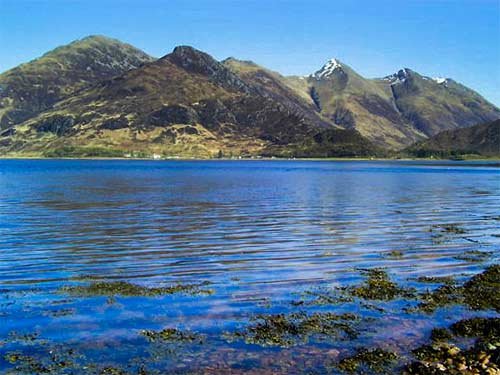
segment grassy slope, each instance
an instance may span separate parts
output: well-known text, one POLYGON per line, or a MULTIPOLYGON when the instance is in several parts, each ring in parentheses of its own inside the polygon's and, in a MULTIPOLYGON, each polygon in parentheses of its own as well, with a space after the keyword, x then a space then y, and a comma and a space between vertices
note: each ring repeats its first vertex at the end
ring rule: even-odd
POLYGON ((289 77, 289 85, 298 91, 302 91, 302 95, 310 95, 312 88, 316 91, 319 101, 321 114, 337 124, 343 127, 356 129, 364 136, 377 144, 386 148, 396 149, 422 138, 422 134, 417 131, 403 118, 399 114, 392 100, 392 94, 372 80, 365 79, 345 64, 342 64, 342 72, 337 71, 328 79, 317 79, 313 77, 302 78, 294 77, 289 77))
MULTIPOLYGON (((480 123, 494 120, 500 116, 500 110, 488 102, 477 93, 452 80, 440 84, 429 78, 421 75, 408 69, 409 74, 404 82, 393 84, 392 89, 397 106, 406 118, 413 123, 416 128, 427 136, 432 136, 444 130, 450 130, 474 125, 480 123)), ((388 87, 389 83, 380 79, 379 84, 388 87)))
POLYGON ((367 155, 372 153, 373 147, 355 132, 331 132, 316 140, 314 136, 333 127, 310 109, 311 105, 296 96, 274 75, 265 73, 254 77, 237 74, 202 52, 186 47, 181 47, 165 57, 85 90, 59 103, 51 110, 47 111, 17 127, 14 134, 5 134, 0 143, 4 151, 13 155, 26 154, 57 155, 64 153, 74 156, 100 150, 107 156, 118 152, 134 154, 160 154, 168 156, 203 157, 268 154, 294 156, 297 152, 304 156, 367 155), (263 80, 273 80, 273 85, 263 84, 263 80))
POLYGON ((427 140, 418 143, 405 150, 408 154, 419 157, 457 157, 463 155, 478 155, 486 157, 500 157, 500 120, 477 125, 471 127, 444 131, 427 140))
POLYGON ((100 36, 91 36, 57 48, 30 62, 23 64, 0 75, 0 129, 8 127, 26 120, 51 107, 57 102, 80 90, 98 82, 123 73, 128 70, 154 60, 150 56, 130 45, 108 38, 100 36))

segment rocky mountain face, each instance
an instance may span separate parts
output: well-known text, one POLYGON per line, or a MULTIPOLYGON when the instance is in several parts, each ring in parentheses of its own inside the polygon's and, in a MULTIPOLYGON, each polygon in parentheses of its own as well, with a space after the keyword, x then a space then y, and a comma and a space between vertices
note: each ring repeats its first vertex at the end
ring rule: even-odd
POLYGON ((5 155, 96 156, 153 155, 195 157, 271 155, 282 156, 359 156, 378 155, 389 150, 399 150, 444 130, 464 127, 500 118, 500 110, 473 91, 449 79, 432 79, 407 69, 381 79, 366 79, 338 59, 331 59, 319 70, 307 77, 285 77, 251 62, 229 58, 220 62, 205 53, 188 46, 177 46, 173 52, 157 60, 131 46, 109 38, 92 36, 56 49, 37 59, 0 75, 0 153, 5 155))
POLYGON ((132 46, 119 41, 101 36, 90 36, 65 46, 54 49, 36 60, 23 64, 0 75, 0 130, 22 122, 53 106, 57 102, 81 90, 105 79, 116 76, 154 60, 152 57, 132 46))
POLYGON ((500 156, 500 120, 477 125, 470 127, 444 131, 424 141, 418 143, 405 150, 413 156, 422 157, 428 157, 432 156, 439 157, 446 157, 473 154, 484 156, 500 156))
POLYGON ((494 120, 500 117, 500 111, 478 94, 450 79, 434 79, 420 75, 409 69, 402 69, 397 73, 381 79, 367 79, 355 72, 352 68, 336 59, 331 59, 321 69, 307 77, 288 77, 288 85, 303 95, 308 94, 320 113, 335 124, 348 129, 356 129, 365 137, 382 147, 397 149, 436 134, 443 130, 470 126, 481 122, 494 120))
POLYGON ((298 80, 302 81, 302 90, 309 94, 318 112, 334 124, 347 129, 354 129, 358 131, 364 136, 380 146, 392 148, 397 148, 405 144, 409 144, 423 138, 423 134, 414 128, 402 115, 398 110, 394 102, 391 91, 379 85, 375 81, 363 78, 350 67, 336 59, 330 59, 321 69, 307 77, 300 77, 290 78, 293 87, 300 87, 298 80))
POLYGON ((432 136, 444 130, 450 130, 470 126, 500 118, 500 110, 472 90, 448 78, 432 78, 421 75, 409 69, 402 69, 397 73, 377 81, 380 85, 391 90, 395 104, 402 116, 418 130, 427 136, 432 136))
POLYGON ((7 153, 70 153, 82 147, 105 150, 121 153, 174 155, 208 157, 227 155, 345 156, 367 155, 375 153, 375 147, 353 130, 338 129, 323 119, 308 104, 298 97, 278 79, 271 76, 246 74, 217 61, 207 54, 187 46, 178 46, 171 54, 81 91, 58 103, 45 112, 3 132, 0 144, 7 153))

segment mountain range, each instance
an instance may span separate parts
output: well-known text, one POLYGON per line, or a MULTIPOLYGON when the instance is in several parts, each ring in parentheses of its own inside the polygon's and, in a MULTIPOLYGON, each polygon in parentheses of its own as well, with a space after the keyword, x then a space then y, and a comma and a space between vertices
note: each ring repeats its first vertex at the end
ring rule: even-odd
POLYGON ((203 52, 188 46, 178 46, 171 53, 156 59, 130 45, 102 36, 90 36, 49 52, 37 59, 0 74, 0 153, 4 155, 47 156, 149 156, 153 154, 184 157, 261 156, 313 157, 381 155, 425 140, 443 131, 468 127, 500 118, 500 110, 472 90, 450 79, 426 77, 406 68, 381 79, 366 79, 338 59, 330 59, 321 69, 305 77, 286 77, 251 62, 230 58, 220 61, 203 52))

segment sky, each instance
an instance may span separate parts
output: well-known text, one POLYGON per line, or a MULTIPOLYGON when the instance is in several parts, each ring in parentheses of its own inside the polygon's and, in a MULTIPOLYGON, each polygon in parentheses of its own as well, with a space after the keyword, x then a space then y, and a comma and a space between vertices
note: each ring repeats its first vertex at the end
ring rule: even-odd
POLYGON ((500 107, 500 0, 300 0, 105 0, 0 0, 0 72, 35 58, 56 47, 89 35, 101 34, 127 42, 158 58, 167 54, 177 45, 190 45, 221 59, 231 56, 241 59, 250 60, 286 75, 306 75, 318 70, 327 60, 334 57, 349 65, 364 77, 380 77, 391 74, 405 66, 430 77, 450 77, 477 91, 491 102, 500 107))

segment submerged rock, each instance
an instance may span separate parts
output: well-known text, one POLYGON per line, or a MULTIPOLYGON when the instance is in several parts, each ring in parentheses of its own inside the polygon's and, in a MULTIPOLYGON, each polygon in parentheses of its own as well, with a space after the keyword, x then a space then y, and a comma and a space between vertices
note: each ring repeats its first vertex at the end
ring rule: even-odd
POLYGON ((368 277, 362 285, 353 287, 347 289, 350 294, 356 297, 371 300, 386 300, 384 301, 392 300, 398 297, 411 298, 414 296, 414 290, 412 289, 400 287, 390 279, 386 272, 380 269, 371 269, 363 271, 368 277))
POLYGON ((247 344, 256 344, 262 346, 272 346, 289 347, 305 341, 314 336, 320 339, 353 339, 357 337, 358 333, 355 327, 360 320, 358 316, 351 314, 316 313, 308 314, 302 313, 282 314, 260 315, 254 319, 255 323, 249 326, 243 331, 227 334, 226 338, 230 341, 243 339, 247 344))
POLYGON ((500 318, 473 318, 456 322, 450 328, 451 332, 445 329, 446 334, 432 335, 433 343, 422 346, 412 351, 416 360, 406 366, 404 373, 409 374, 429 375, 438 374, 496 374, 500 373, 500 318), (468 348, 461 348, 454 342, 457 337, 475 337, 474 343, 468 348))
POLYGON ((160 331, 146 330, 141 331, 141 335, 145 337, 151 342, 177 343, 197 343, 201 344, 204 340, 204 336, 193 332, 187 331, 183 331, 173 328, 166 328, 160 331))
POLYGON ((353 355, 345 358, 340 361, 337 366, 340 370, 347 373, 356 374, 372 373, 381 374, 393 374, 394 372, 392 368, 399 356, 395 353, 378 348, 371 349, 365 348, 361 348, 353 355))
POLYGON ((453 285, 444 285, 434 290, 423 293, 420 297, 421 301, 417 308, 422 311, 433 312, 438 308, 454 304, 465 304, 473 310, 480 310, 493 309, 500 312, 500 265, 491 265, 484 272, 474 276, 468 281, 461 286, 453 285))

